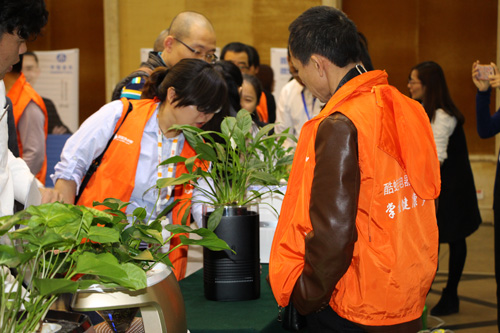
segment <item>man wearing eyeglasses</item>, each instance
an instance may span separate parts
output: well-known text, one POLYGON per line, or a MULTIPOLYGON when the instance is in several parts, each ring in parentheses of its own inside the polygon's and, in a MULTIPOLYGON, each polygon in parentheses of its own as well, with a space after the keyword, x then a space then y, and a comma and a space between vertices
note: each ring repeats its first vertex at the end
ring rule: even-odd
POLYGON ((164 50, 161 52, 150 52, 148 60, 140 65, 141 67, 120 81, 115 88, 112 95, 112 101, 125 97, 129 99, 140 99, 143 86, 147 78, 157 67, 163 66, 170 68, 182 59, 189 58, 195 58, 204 60, 210 63, 215 63, 217 56, 215 55, 216 47, 216 39, 215 32, 212 25, 208 19, 201 14, 194 12, 182 12, 173 19, 169 28, 169 33, 164 42, 164 50))

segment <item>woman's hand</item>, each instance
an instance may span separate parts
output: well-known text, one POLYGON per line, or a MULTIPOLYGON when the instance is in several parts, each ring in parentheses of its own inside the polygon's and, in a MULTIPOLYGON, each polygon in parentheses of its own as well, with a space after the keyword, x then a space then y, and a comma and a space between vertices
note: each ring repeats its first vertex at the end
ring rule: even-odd
POLYGON ((495 74, 489 76, 489 84, 492 86, 490 87, 496 88, 500 87, 500 73, 498 67, 493 62, 489 64, 494 68, 494 70, 495 74))
MULTIPOLYGON (((475 84, 479 91, 484 91, 488 90, 490 85, 490 81, 487 80, 479 80, 477 79, 478 73, 479 75, 477 65, 479 65, 479 60, 478 60, 472 64, 472 80, 474 84, 475 84)), ((496 75, 494 75, 490 76, 490 79, 495 76, 498 76, 498 70, 496 66, 497 65, 491 64, 495 66, 494 67, 496 75)))

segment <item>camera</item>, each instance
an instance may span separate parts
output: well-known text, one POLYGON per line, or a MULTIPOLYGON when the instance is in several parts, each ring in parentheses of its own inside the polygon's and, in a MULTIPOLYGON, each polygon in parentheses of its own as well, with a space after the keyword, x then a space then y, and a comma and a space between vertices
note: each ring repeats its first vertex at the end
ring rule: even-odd
POLYGON ((477 65, 477 70, 478 70, 476 78, 479 80, 483 80, 487 81, 488 80, 490 75, 494 75, 495 73, 493 66, 489 65, 477 65))

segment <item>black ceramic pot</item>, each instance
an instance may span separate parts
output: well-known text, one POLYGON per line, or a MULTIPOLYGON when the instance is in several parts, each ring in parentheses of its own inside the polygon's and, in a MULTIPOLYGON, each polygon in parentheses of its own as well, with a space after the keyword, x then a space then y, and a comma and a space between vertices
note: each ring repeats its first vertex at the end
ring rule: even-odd
MULTIPOLYGON (((220 251, 214 251, 204 248, 204 294, 207 299, 218 301, 239 301, 257 299, 260 295, 260 270, 259 247, 259 213, 246 207, 238 207, 226 206, 221 222, 214 231, 217 236, 225 241, 237 253, 235 254, 228 250, 220 251)), ((203 217, 203 224, 205 228, 210 213, 205 213, 203 217)))

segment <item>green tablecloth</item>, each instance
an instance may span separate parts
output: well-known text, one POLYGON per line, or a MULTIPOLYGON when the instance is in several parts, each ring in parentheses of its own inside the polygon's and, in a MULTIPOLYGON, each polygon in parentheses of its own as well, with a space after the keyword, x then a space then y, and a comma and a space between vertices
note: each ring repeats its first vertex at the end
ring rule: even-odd
POLYGON ((191 333, 214 332, 288 332, 281 328, 281 323, 277 322, 278 308, 270 287, 265 279, 268 274, 268 265, 263 263, 261 278, 261 294, 259 299, 247 301, 233 302, 220 302, 207 300, 204 296, 203 285, 203 268, 188 277, 180 281, 180 287, 185 301, 187 321, 187 326, 191 333))

